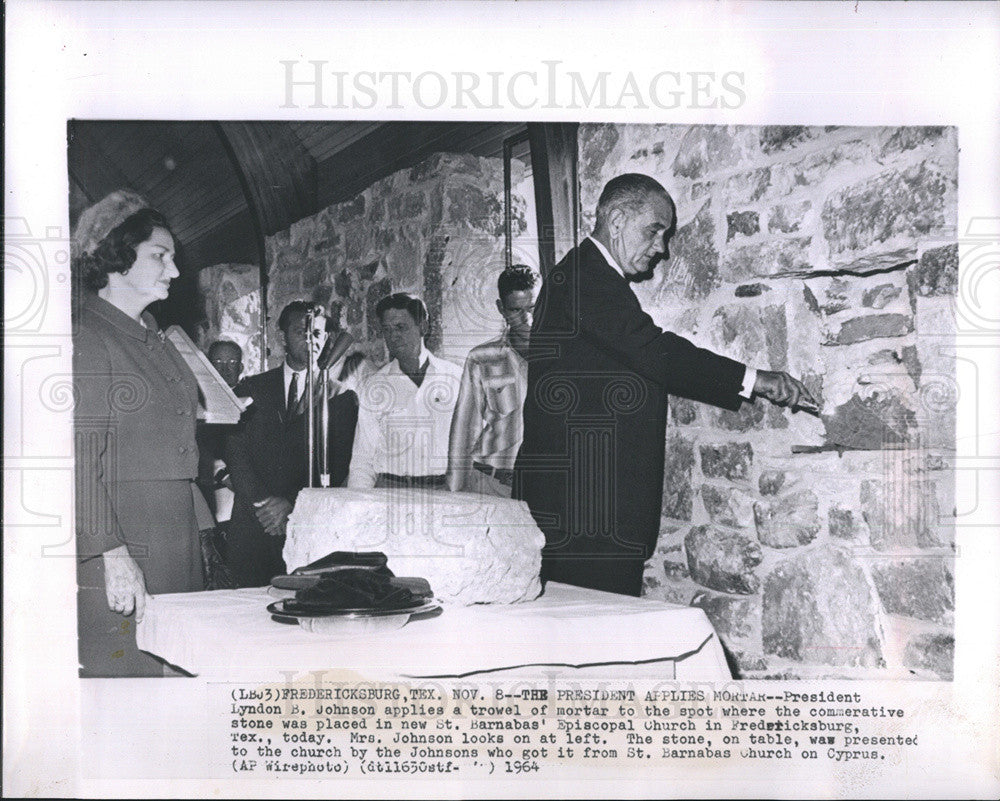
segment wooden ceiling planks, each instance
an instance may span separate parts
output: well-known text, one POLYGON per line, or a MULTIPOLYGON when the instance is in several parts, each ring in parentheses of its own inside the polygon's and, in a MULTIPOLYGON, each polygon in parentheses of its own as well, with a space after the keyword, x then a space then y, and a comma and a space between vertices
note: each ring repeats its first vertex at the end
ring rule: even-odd
POLYGON ((264 235, 270 235, 313 213, 318 209, 316 190, 316 162, 286 123, 233 122, 220 122, 219 129, 225 137, 242 172, 264 235))
POLYGON ((348 200, 379 179, 422 162, 435 152, 461 152, 499 158, 505 138, 525 130, 525 124, 514 122, 411 122, 345 121, 313 122, 92 121, 70 121, 69 175, 85 197, 95 200, 126 185, 143 194, 169 218, 186 256, 183 267, 186 272, 221 262, 257 263, 260 259, 260 236, 273 234, 331 204, 348 200))

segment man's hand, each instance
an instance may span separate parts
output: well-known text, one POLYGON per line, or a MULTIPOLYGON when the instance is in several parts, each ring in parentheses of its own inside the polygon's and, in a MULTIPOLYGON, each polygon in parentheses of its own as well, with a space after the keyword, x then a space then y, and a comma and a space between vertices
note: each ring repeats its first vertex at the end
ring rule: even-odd
POLYGON ((136 624, 143 619, 147 598, 144 577, 142 571, 127 550, 126 546, 121 546, 103 554, 106 595, 109 608, 126 616, 134 611, 136 624))
POLYGON ((777 405, 798 408, 813 414, 819 414, 819 406, 802 382, 783 372, 758 370, 754 390, 754 394, 765 398, 777 405))
POLYGON ((287 499, 277 496, 271 496, 262 501, 254 503, 255 513, 266 533, 272 536, 279 536, 285 533, 285 527, 289 516, 292 510, 292 505, 287 499))

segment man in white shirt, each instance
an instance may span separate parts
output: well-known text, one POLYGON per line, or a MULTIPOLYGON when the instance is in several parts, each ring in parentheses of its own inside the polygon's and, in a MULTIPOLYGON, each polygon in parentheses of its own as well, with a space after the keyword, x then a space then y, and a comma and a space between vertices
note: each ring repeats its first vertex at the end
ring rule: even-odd
POLYGON ((364 380, 359 390, 358 422, 347 486, 353 488, 387 487, 391 486, 445 488, 450 424, 459 389, 462 370, 459 366, 431 354, 424 345, 427 322, 426 308, 420 299, 405 293, 396 293, 381 299, 375 307, 390 358, 386 365, 364 380))

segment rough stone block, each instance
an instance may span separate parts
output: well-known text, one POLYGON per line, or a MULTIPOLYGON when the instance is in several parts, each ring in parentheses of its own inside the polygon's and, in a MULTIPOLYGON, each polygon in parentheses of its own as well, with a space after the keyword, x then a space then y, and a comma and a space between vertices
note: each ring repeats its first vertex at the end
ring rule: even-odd
POLYGON ((741 283, 756 277, 770 277, 807 275, 813 270, 808 255, 808 250, 811 238, 805 237, 769 241, 745 246, 727 248, 721 264, 720 275, 726 282, 741 283))
POLYGON ((860 497, 862 514, 870 530, 871 544, 876 550, 884 551, 902 548, 923 547, 932 548, 946 546, 947 532, 940 525, 940 518, 935 481, 901 477, 895 481, 866 480, 861 483, 860 497))
POLYGON ((761 472, 758 481, 758 487, 761 494, 767 496, 772 495, 776 495, 784 485, 786 478, 786 472, 779 470, 766 470, 761 472))
POLYGON ((783 370, 787 368, 787 325, 784 307, 775 305, 758 308, 742 304, 731 304, 720 307, 713 316, 713 338, 719 346, 733 351, 735 342, 738 347, 739 356, 745 360, 759 359, 761 353, 767 353, 767 362, 770 369, 783 370))
POLYGON ((758 502, 753 505, 758 538, 762 543, 774 548, 787 548, 807 544, 815 538, 821 527, 817 512, 818 508, 818 497, 810 490, 801 490, 781 497, 775 502, 758 502))
POLYGON ((768 223, 768 230, 772 233, 794 233, 799 231, 807 213, 811 210, 812 206, 808 200, 795 204, 787 204, 775 206, 771 211, 768 223))
POLYGON ((823 314, 828 315, 833 315, 850 307, 849 292, 851 285, 847 280, 837 278, 833 278, 824 290, 825 303, 820 308, 823 314))
POLYGON ((391 282, 388 278, 384 278, 371 284, 366 293, 366 317, 368 325, 368 339, 376 339, 381 337, 381 332, 378 319, 375 312, 375 308, 379 300, 392 293, 392 286, 391 282))
POLYGON ((862 296, 862 306, 877 309, 882 309, 902 293, 902 288, 892 284, 884 283, 872 288, 864 292, 862 296))
POLYGON ((915 239, 946 223, 944 201, 948 182, 942 174, 922 163, 904 171, 890 170, 831 195, 824 205, 821 215, 824 232, 831 256, 846 251, 860 250, 885 242, 898 235, 915 239))
POLYGON ((607 178, 603 174, 603 169, 607 159, 614 149, 620 139, 619 126, 613 123, 581 125, 579 133, 580 151, 580 171, 581 185, 585 194, 589 191, 596 198, 607 178))
POLYGON ((734 292, 735 296, 739 298, 760 296, 763 292, 771 291, 770 287, 761 283, 754 283, 737 286, 734 292))
POLYGON ((353 279, 351 273, 346 270, 340 270, 334 277, 334 288, 336 292, 341 298, 346 299, 350 298, 353 286, 353 279))
POLYGON ((675 397, 670 398, 670 407, 672 419, 679 425, 691 425, 697 420, 697 411, 695 402, 685 398, 675 397))
POLYGON ((799 126, 762 126, 759 135, 761 149, 766 153, 770 153, 787 149, 799 143, 815 137, 815 129, 799 126))
POLYGON ((872 564, 872 575, 877 591, 886 612, 950 625, 952 621, 954 608, 954 588, 952 576, 946 568, 946 558, 927 557, 914 559, 903 559, 872 564))
POLYGON ((680 294, 689 299, 699 300, 704 298, 719 285, 719 256, 714 244, 715 226, 711 211, 710 199, 701 208, 693 220, 678 229, 670 245, 671 258, 667 263, 664 283, 678 289, 680 294))
POLYGON ((753 449, 749 443, 728 443, 719 445, 701 445, 700 449, 702 473, 708 478, 747 479, 753 459, 753 449))
POLYGON ((753 508, 748 495, 733 487, 719 487, 714 485, 706 484, 701 487, 702 500, 711 520, 716 523, 737 528, 744 528, 749 526, 753 516, 753 508))
POLYGON ((824 546, 786 559, 768 576, 764 585, 762 609, 762 637, 764 652, 800 662, 841 666, 884 667, 883 652, 876 624, 876 605, 862 570, 839 549, 831 546, 824 546))
POLYGON ((830 507, 828 511, 828 527, 831 536, 839 539, 850 540, 854 538, 855 532, 855 524, 852 510, 841 507, 830 507))
POLYGON ((698 178, 710 171, 732 163, 738 155, 738 149, 733 135, 726 126, 696 125, 690 128, 682 141, 673 165, 674 175, 689 178, 698 178))
POLYGON ((726 182, 724 189, 724 194, 728 205, 740 205, 757 201, 765 194, 771 181, 771 171, 770 166, 731 176, 726 182))
POLYGON ((350 221, 363 215, 366 207, 366 201, 363 192, 350 200, 340 204, 336 208, 337 220, 342 223, 350 221))
POLYGON ((723 638, 747 639, 753 638, 760 631, 761 611, 761 602, 759 598, 734 597, 704 592, 700 592, 691 600, 691 605, 699 607, 704 610, 716 631, 723 638))
POLYGON ((738 411, 733 411, 721 409, 715 410, 715 424, 720 428, 731 431, 743 431, 762 428, 765 415, 765 406, 768 402, 760 399, 753 402, 744 402, 738 411))
POLYGON ((825 438, 828 443, 857 449, 878 450, 888 445, 904 444, 914 439, 918 431, 918 427, 915 412, 903 403, 904 399, 897 394, 876 392, 864 399, 854 394, 849 401, 835 408, 832 414, 823 414, 821 418, 825 428, 825 438))
POLYGON ((428 158, 411 168, 409 174, 409 180, 412 182, 418 182, 430 177, 438 172, 446 155, 439 153, 435 153, 428 158))
POLYGON ((760 231, 759 216, 758 212, 754 211, 743 211, 741 212, 732 212, 727 215, 727 241, 731 240, 738 235, 750 236, 760 231))
POLYGON ((694 457, 692 441, 679 434, 668 436, 666 444, 662 514, 669 518, 681 520, 690 520, 692 513, 692 494, 691 477, 694 457))
POLYGON ((913 331, 913 318, 909 315, 894 313, 885 313, 852 318, 842 323, 838 331, 828 333, 821 344, 828 345, 847 345, 879 338, 888 338, 904 336, 913 331))
POLYGON ((427 206, 427 200, 424 192, 414 191, 394 195, 389 201, 389 214, 396 219, 405 219, 418 217, 423 214, 427 206))
POLYGON ((762 561, 761 549, 757 542, 738 532, 723 529, 710 525, 693 526, 685 539, 685 548, 690 572, 693 579, 703 586, 723 592, 745 595, 755 594, 760 586, 760 581, 754 570, 762 561))
POLYGON ((488 194, 477 187, 467 184, 447 188, 447 195, 450 206, 449 219, 454 223, 464 223, 476 229, 497 237, 504 235, 504 215, 502 205, 496 196, 488 194))
POLYGON ((955 641, 953 635, 941 633, 922 633, 917 635, 907 643, 903 657, 903 663, 906 667, 917 670, 931 670, 941 678, 947 680, 953 680, 954 662, 954 651, 955 641))
POLYGON ((908 126, 895 129, 886 129, 890 133, 885 142, 882 149, 883 156, 915 149, 922 146, 932 144, 943 136, 946 128, 939 126, 908 126))
POLYGON ((937 296, 953 296, 957 293, 958 283, 958 245, 956 243, 925 251, 915 266, 910 269, 909 278, 914 292, 922 297, 937 296))

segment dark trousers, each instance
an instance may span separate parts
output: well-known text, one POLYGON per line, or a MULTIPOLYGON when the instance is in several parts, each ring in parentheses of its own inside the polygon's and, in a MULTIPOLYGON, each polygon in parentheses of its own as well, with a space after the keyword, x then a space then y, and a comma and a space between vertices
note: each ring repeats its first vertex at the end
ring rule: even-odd
POLYGON ((235 588, 258 587, 269 584, 272 578, 287 573, 282 554, 285 536, 272 536, 266 533, 256 517, 252 504, 237 495, 234 505, 226 545, 225 561, 233 580, 235 588))

